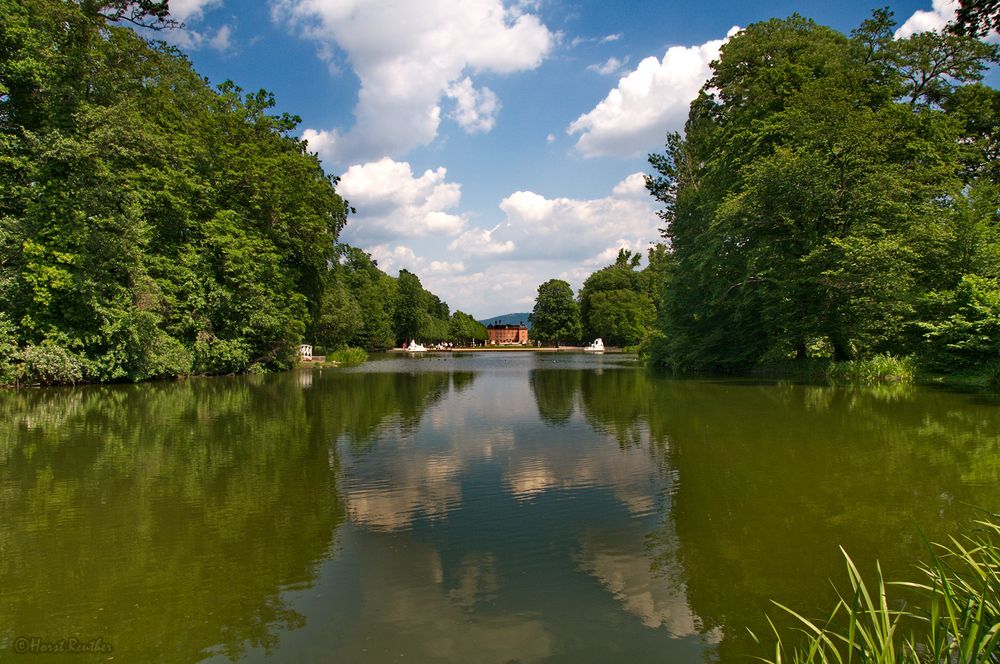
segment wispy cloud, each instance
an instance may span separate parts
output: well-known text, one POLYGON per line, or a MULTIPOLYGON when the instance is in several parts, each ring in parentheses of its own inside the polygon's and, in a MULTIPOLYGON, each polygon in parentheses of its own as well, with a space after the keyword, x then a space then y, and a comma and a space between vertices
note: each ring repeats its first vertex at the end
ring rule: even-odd
POLYGON ((592 64, 587 66, 587 69, 602 75, 609 75, 618 73, 628 62, 629 58, 626 56, 623 60, 616 57, 611 57, 603 63, 599 64, 592 64))
POLYGON ((385 158, 375 162, 351 166, 341 178, 337 189, 359 212, 350 218, 343 234, 345 241, 364 247, 395 241, 404 238, 416 238, 430 236, 454 236, 464 230, 466 222, 462 216, 449 212, 459 205, 461 198, 461 185, 446 181, 447 170, 442 167, 426 171, 418 177, 413 174, 410 164, 385 158))

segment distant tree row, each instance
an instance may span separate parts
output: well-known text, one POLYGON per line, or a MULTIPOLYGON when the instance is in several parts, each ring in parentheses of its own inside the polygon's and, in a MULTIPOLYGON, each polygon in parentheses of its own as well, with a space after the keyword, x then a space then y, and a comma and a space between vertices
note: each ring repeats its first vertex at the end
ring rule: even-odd
POLYGON ((638 269, 642 255, 621 248, 614 264, 596 271, 587 278, 576 297, 567 281, 552 279, 540 285, 532 314, 532 334, 539 340, 557 343, 571 343, 602 338, 607 345, 624 347, 640 345, 655 331, 666 272, 667 251, 665 245, 657 245, 649 250, 646 269, 638 269))
POLYGON ((414 340, 434 343, 446 341, 464 345, 484 341, 487 336, 486 328, 470 315, 460 311, 449 314, 449 307, 435 295, 423 288, 418 276, 404 269, 397 278, 390 277, 380 270, 369 255, 357 248, 342 245, 338 249, 338 257, 327 274, 327 287, 318 307, 308 337, 315 343, 330 348, 348 345, 379 351, 414 340))
POLYGON ((656 175, 648 180, 649 191, 661 203, 668 248, 655 360, 678 369, 740 370, 760 363, 815 357, 843 360, 883 353, 917 356, 936 370, 963 371, 1000 361, 1000 109, 1000 92, 978 82, 989 62, 997 62, 997 47, 957 30, 893 39, 896 24, 887 10, 879 10, 848 37, 799 16, 753 24, 726 43, 700 96, 692 103, 684 135, 669 135, 665 152, 649 156, 656 175))

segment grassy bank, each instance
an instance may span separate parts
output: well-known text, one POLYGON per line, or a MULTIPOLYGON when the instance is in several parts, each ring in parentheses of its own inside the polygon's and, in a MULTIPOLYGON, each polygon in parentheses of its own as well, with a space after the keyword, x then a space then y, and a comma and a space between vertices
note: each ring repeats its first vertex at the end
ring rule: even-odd
POLYGON ((867 359, 838 362, 826 359, 791 360, 783 362, 773 362, 759 365, 747 372, 755 376, 798 379, 813 382, 827 381, 839 385, 866 385, 884 383, 906 384, 916 382, 918 378, 918 368, 912 358, 881 354, 867 359))
POLYGON ((752 376, 798 380, 812 382, 828 382, 835 385, 919 384, 928 384, 967 389, 1000 391, 1000 362, 989 365, 977 372, 968 370, 952 373, 944 373, 928 370, 913 358, 881 354, 867 359, 837 362, 827 359, 791 360, 784 362, 774 362, 759 365, 746 372, 752 376))
MULTIPOLYGON (((970 534, 951 538, 947 544, 929 545, 929 561, 919 566, 919 576, 916 581, 887 582, 878 567, 874 582, 866 582, 858 568, 845 552, 849 584, 828 616, 814 620, 776 602, 777 606, 798 619, 799 629, 785 634, 776 629, 769 639, 767 654, 759 659, 765 662, 827 663, 836 662, 938 664, 1000 662, 1000 515, 990 514, 974 523, 970 534), (905 600, 916 596, 912 603, 905 600)), ((765 643, 754 634, 758 643, 765 643)))

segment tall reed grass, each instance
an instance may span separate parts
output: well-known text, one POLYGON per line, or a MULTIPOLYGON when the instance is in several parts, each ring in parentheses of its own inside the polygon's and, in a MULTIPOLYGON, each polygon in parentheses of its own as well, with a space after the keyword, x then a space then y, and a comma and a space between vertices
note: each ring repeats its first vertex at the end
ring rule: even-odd
POLYGON ((368 358, 368 354, 364 349, 353 347, 344 347, 336 350, 328 357, 339 365, 351 365, 364 363, 368 358))
MULTIPOLYGON (((886 582, 879 567, 873 586, 866 583, 852 559, 844 552, 850 586, 849 592, 839 594, 839 600, 830 615, 822 620, 812 620, 781 604, 774 603, 799 621, 802 638, 789 645, 793 635, 782 634, 769 619, 774 635, 773 653, 757 659, 775 664, 785 663, 936 664, 1000 663, 1000 516, 990 513, 986 518, 976 521, 972 534, 951 538, 947 544, 929 545, 931 560, 920 568, 922 578, 915 582, 886 582), (920 603, 909 606, 889 596, 897 588, 901 593, 914 592, 920 603)), ((762 641, 751 632, 757 643, 762 641)))
POLYGON ((911 383, 915 380, 917 371, 915 363, 911 357, 899 357, 888 354, 877 354, 867 359, 831 363, 827 370, 827 377, 835 383, 854 383, 867 384, 883 382, 911 383))
POLYGON ((1000 361, 995 361, 988 366, 986 370, 986 383, 989 388, 995 390, 1000 391, 1000 361))

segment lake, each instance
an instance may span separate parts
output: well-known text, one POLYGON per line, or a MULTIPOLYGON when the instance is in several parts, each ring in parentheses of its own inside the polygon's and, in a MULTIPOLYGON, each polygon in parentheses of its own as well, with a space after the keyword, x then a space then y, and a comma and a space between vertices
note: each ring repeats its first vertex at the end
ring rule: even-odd
POLYGON ((826 613, 846 579, 842 546, 867 574, 878 560, 890 578, 913 578, 926 544, 969 529, 977 507, 1000 509, 1000 407, 995 397, 916 387, 840 388, 769 381, 679 379, 652 373, 624 355, 485 353, 378 357, 360 367, 163 383, 0 392, 0 661, 66 661, 57 657, 14 655, 34 638, 36 649, 74 638, 104 650, 72 661, 163 662, 742 662, 760 652, 746 630, 767 633, 766 614, 783 621, 773 599, 815 617, 826 613))

